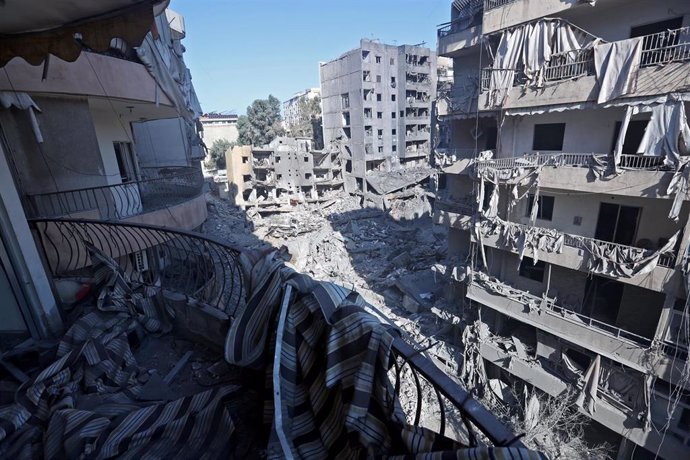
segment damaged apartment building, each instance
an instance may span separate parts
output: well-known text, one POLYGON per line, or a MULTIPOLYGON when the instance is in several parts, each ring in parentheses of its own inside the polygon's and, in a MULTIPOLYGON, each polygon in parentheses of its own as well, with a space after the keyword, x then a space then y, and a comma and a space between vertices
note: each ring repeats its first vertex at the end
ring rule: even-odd
POLYGON ((226 152, 226 161, 229 198, 233 204, 240 206, 255 205, 261 207, 272 207, 289 204, 291 200, 317 202, 344 188, 344 184, 340 149, 332 145, 322 150, 312 150, 312 139, 302 138, 279 137, 263 147, 249 146, 237 146, 226 152))
POLYGON ((362 39, 359 47, 344 54, 338 58, 320 65, 321 94, 322 100, 324 143, 337 145, 343 153, 345 187, 348 192, 363 195, 378 195, 375 201, 382 201, 381 194, 395 191, 388 188, 383 190, 369 182, 385 180, 386 173, 404 167, 413 167, 419 170, 417 175, 422 176, 428 167, 430 151, 432 101, 436 93, 437 67, 435 53, 424 47, 407 45, 393 46, 370 40, 362 39))
POLYGON ((438 55, 454 59, 454 82, 438 103, 438 118, 449 134, 434 154, 445 167, 435 207, 435 222, 449 226, 449 252, 455 259, 451 281, 457 302, 463 304, 468 326, 465 335, 467 373, 480 373, 495 394, 522 382, 558 398, 573 394, 573 406, 591 418, 590 437, 614 445, 618 458, 688 458, 690 454, 690 337, 688 253, 690 238, 688 180, 690 173, 690 130, 686 116, 690 94, 690 3, 684 0, 647 1, 643 0, 459 0, 451 3, 451 21, 438 29, 438 55))

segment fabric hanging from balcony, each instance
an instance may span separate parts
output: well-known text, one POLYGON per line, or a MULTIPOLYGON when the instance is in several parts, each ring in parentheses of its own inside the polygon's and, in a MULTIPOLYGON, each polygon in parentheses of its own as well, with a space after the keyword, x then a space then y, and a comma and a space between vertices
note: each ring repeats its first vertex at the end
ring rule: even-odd
POLYGON ((400 455, 412 456, 444 451, 453 453, 453 457, 465 454, 470 458, 490 458, 513 455, 517 458, 538 459, 541 455, 523 449, 508 451, 464 450, 460 444, 421 427, 409 425, 388 374, 393 364, 392 343, 399 334, 393 327, 384 324, 363 309, 366 302, 355 292, 331 283, 317 282, 284 266, 276 257, 275 252, 264 256, 246 254, 250 298, 246 305, 239 310, 227 337, 225 353, 229 363, 265 369, 267 382, 272 382, 272 388, 266 388, 265 422, 272 424, 273 435, 267 450, 269 458, 322 458, 400 455))
POLYGON ((649 155, 664 157, 666 165, 671 165, 677 169, 680 165, 680 154, 690 155, 690 127, 687 120, 684 102, 669 98, 665 103, 657 105, 652 108, 652 114, 637 152, 649 155))
POLYGON ((34 135, 38 143, 43 143, 42 133, 36 116, 36 112, 41 112, 41 110, 33 100, 28 93, 9 91, 0 91, 0 108, 8 109, 14 107, 23 110, 27 110, 34 135))
POLYGON ((594 46, 594 56, 595 72, 600 89, 597 102, 601 104, 628 94, 635 92, 637 85, 637 78, 641 60, 643 37, 632 38, 632 39, 616 41, 611 43, 600 43, 594 46))

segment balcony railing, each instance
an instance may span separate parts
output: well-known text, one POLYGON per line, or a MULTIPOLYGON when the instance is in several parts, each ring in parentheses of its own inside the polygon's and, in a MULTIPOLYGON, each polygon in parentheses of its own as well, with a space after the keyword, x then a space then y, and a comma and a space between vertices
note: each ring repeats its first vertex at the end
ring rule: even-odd
POLYGON ((595 74, 594 63, 594 52, 593 48, 587 48, 574 51, 570 51, 562 53, 553 54, 544 71, 544 80, 548 82, 553 82, 562 81, 595 74))
MULTIPOLYGON (((568 321, 581 325, 583 324, 597 329, 607 335, 631 342, 646 347, 650 347, 652 342, 650 339, 610 324, 595 319, 577 312, 571 309, 557 305, 555 299, 538 297, 528 292, 517 289, 496 281, 514 294, 509 298, 514 301, 523 303, 543 312, 554 315, 564 320, 568 321)), ((485 285, 481 279, 475 272, 473 284, 483 289, 493 290, 490 287, 485 285)))
MULTIPOLYGON (((564 234, 564 244, 567 246, 580 249, 585 249, 584 245, 586 241, 595 243, 600 247, 605 248, 604 253, 612 253, 617 249, 629 252, 635 258, 643 259, 654 254, 654 250, 645 249, 596 239, 587 237, 574 236, 569 234, 564 234)), ((674 268, 676 263, 676 255, 672 253, 668 253, 660 255, 657 265, 667 268, 674 268)))
POLYGON ((487 11, 493 9, 518 1, 519 0, 484 0, 484 10, 487 11))
MULTIPOLYGON (((517 157, 504 158, 478 161, 475 163, 481 172, 484 168, 505 169, 546 166, 558 166, 589 167, 595 162, 600 165, 607 165, 612 159, 610 155, 585 153, 557 153, 553 154, 535 153, 517 157)), ((662 157, 641 155, 621 155, 619 167, 630 169, 656 171, 663 170, 665 167, 662 157)))
POLYGON ((682 28, 666 31, 644 36, 643 41, 643 49, 641 57, 641 66, 644 67, 667 64, 671 62, 676 62, 690 60, 690 25, 682 28))
MULTIPOLYGON (((117 222, 58 219, 37 219, 30 221, 53 277, 96 277, 93 257, 108 259, 109 268, 134 285, 143 285, 166 293, 178 294, 192 309, 196 306, 216 308, 231 319, 251 294, 247 288, 240 261, 241 251, 224 243, 196 233, 170 230, 158 227, 117 222)), ((425 349, 399 335, 392 342, 391 372, 387 376, 396 396, 409 395, 404 405, 396 402, 414 426, 422 425, 444 437, 451 422, 467 438, 462 442, 470 447, 477 447, 482 438, 497 446, 524 448, 520 440, 493 415, 427 357, 425 349)), ((289 299, 292 286, 285 285, 285 297, 289 299)))
POLYGON ((453 2, 454 9, 457 11, 457 17, 451 22, 441 25, 438 30, 437 35, 438 39, 448 35, 468 29, 472 25, 474 17, 483 10, 483 0, 457 0, 453 2))
POLYGON ((196 197, 202 193, 204 181, 202 172, 196 168, 186 167, 168 167, 166 168, 142 168, 142 180, 111 185, 31 195, 27 196, 30 206, 29 214, 33 217, 56 217, 96 210, 99 218, 107 220, 120 219, 153 211, 184 202, 196 197))

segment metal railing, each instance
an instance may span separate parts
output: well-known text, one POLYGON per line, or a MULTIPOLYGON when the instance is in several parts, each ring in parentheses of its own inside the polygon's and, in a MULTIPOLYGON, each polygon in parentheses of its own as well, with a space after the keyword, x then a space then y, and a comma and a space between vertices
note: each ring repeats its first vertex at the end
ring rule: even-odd
POLYGON ((231 316, 244 299, 245 291, 239 258, 240 251, 228 245, 194 233, 151 226, 90 220, 50 219, 32 219, 30 223, 52 276, 56 278, 71 277, 94 278, 94 270, 92 248, 115 260, 125 280, 185 295, 190 300, 219 309, 231 316))
POLYGON ((94 212, 87 217, 109 220, 125 218, 160 209, 187 201, 200 195, 203 190, 204 180, 201 170, 190 167, 168 167, 164 168, 142 168, 143 179, 124 183, 64 191, 28 195, 30 217, 54 217, 94 212))
MULTIPOLYGON (((555 299, 539 297, 528 292, 511 287, 511 290, 520 292, 519 298, 511 300, 531 305, 538 310, 548 313, 570 322, 580 325, 584 325, 595 328, 608 335, 631 342, 646 347, 650 347, 652 342, 650 339, 618 327, 579 313, 571 309, 560 306, 556 303, 555 299), (574 315, 577 319, 573 318, 574 315)), ((482 284, 477 276, 472 283, 482 289, 492 289, 482 284)))
MULTIPOLYGON (((29 221, 53 277, 96 277, 99 266, 93 262, 95 253, 97 257, 105 256, 125 281, 184 296, 189 305, 201 305, 216 308, 231 318, 245 302, 248 294, 240 260, 241 250, 203 235, 143 225, 96 221, 60 219, 34 219, 29 221)), ((392 363, 389 380, 402 409, 415 426, 423 426, 445 437, 451 422, 456 430, 463 425, 461 443, 473 447, 487 440, 497 446, 525 448, 520 439, 455 381, 438 368, 426 355, 426 350, 408 339, 397 336, 391 344, 392 363)))
POLYGON ((562 81, 595 74, 594 63, 594 52, 593 48, 588 48, 554 54, 552 55, 550 60, 544 70, 544 80, 548 82, 553 82, 562 81))
MULTIPOLYGON (((580 153, 556 153, 552 154, 540 153, 532 153, 517 157, 513 157, 478 161, 475 163, 481 172, 484 168, 505 169, 510 169, 524 167, 557 166, 584 167, 589 167, 595 162, 601 165, 608 165, 612 159, 610 155, 604 154, 580 153)), ((620 157, 619 167, 627 169, 631 169, 655 171, 662 170, 666 168, 662 157, 641 155, 627 155, 625 154, 620 157)))
POLYGON ((657 33, 644 36, 642 44, 643 50, 641 54, 641 66, 643 67, 666 64, 672 62, 690 60, 690 26, 680 28, 657 33))
POLYGON ((437 32, 437 37, 441 38, 451 34, 465 30, 472 26, 474 17, 483 10, 483 0, 457 0, 453 2, 454 9, 458 12, 456 18, 450 22, 440 26, 437 32))
MULTIPOLYGON (((600 240, 594 238, 570 235, 571 234, 564 234, 564 245, 575 248, 581 249, 585 249, 585 241, 591 242, 605 248, 605 252, 609 253, 617 249, 632 252, 634 257, 644 258, 653 255, 655 251, 653 250, 640 248, 633 246, 626 245, 600 240)), ((657 265, 667 268, 674 268, 676 263, 676 255, 672 253, 668 253, 664 254, 661 254, 657 265)))
POLYGON ((519 0, 484 0, 484 10, 487 11, 493 9, 518 1, 519 0))

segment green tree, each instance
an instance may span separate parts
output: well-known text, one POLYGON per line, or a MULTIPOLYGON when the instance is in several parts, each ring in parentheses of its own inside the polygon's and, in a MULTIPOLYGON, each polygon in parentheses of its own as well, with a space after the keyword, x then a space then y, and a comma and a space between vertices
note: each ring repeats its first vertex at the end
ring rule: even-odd
POLYGON ((241 145, 253 145, 260 146, 269 143, 277 137, 285 134, 281 124, 280 105, 280 101, 270 94, 267 99, 256 99, 247 109, 246 116, 240 116, 237 123, 238 133, 238 143, 241 145))
POLYGON ((208 157, 206 161, 206 165, 213 168, 214 167, 217 169, 225 169, 226 165, 226 161, 225 154, 228 149, 232 148, 235 144, 226 139, 222 138, 214 141, 210 149, 209 150, 208 157))

